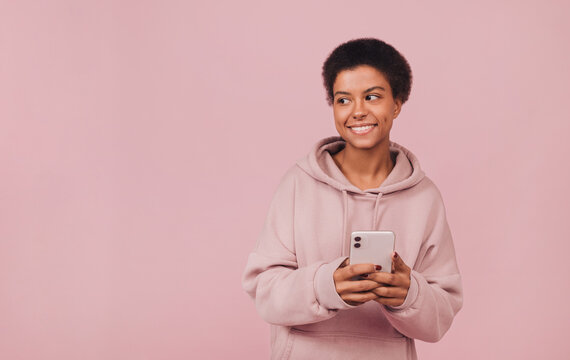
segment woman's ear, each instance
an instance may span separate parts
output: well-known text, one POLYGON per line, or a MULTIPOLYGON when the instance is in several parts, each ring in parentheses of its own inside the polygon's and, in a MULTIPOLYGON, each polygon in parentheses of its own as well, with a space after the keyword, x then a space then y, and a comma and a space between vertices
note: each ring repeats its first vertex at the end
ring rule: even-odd
POLYGON ((399 114, 401 110, 402 104, 402 103, 401 99, 397 98, 398 99, 395 99, 394 117, 395 119, 399 114))

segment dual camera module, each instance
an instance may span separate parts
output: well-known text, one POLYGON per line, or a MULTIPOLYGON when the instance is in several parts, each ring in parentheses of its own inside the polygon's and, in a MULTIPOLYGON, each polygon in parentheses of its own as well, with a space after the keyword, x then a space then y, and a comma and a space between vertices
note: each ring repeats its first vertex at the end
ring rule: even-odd
POLYGON ((355 248, 359 248, 361 245, 362 244, 358 243, 361 239, 362 238, 358 236, 354 238, 354 240, 356 243, 354 245, 355 248))

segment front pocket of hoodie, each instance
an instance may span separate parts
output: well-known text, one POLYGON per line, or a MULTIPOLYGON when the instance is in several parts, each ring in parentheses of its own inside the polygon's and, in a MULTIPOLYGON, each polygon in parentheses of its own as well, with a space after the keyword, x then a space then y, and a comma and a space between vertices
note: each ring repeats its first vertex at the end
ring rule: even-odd
POLYGON ((413 359, 415 356, 415 351, 412 344, 407 342, 407 338, 403 337, 393 338, 376 338, 369 336, 358 334, 345 334, 329 332, 307 332, 292 328, 290 331, 286 350, 281 359, 294 360, 314 360, 325 359, 330 360, 341 359, 345 360, 352 359, 364 360, 369 359, 413 359))

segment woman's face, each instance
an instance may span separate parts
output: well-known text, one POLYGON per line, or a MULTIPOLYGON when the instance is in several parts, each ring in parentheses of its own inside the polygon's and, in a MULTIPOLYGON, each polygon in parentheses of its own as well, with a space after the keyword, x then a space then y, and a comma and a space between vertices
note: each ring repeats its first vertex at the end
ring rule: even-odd
POLYGON ((339 72, 333 85, 333 109, 336 129, 341 137, 347 142, 347 146, 363 149, 372 149, 389 142, 389 134, 393 121, 399 114, 401 107, 401 101, 393 98, 392 90, 385 76, 379 71, 369 65, 362 65, 355 68, 339 72))

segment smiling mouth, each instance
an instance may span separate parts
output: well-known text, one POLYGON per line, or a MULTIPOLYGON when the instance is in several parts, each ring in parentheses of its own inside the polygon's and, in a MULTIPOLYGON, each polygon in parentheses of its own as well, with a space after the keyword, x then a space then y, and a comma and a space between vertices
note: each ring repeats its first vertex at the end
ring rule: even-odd
POLYGON ((348 126, 352 131, 353 132, 357 134, 365 134, 372 130, 373 128, 377 126, 377 124, 369 124, 371 125, 353 126, 348 126))

